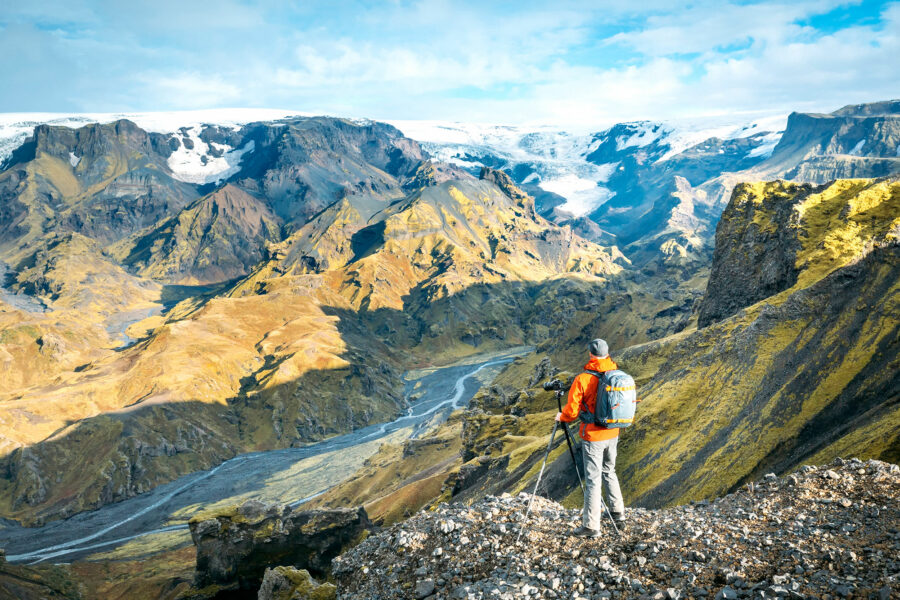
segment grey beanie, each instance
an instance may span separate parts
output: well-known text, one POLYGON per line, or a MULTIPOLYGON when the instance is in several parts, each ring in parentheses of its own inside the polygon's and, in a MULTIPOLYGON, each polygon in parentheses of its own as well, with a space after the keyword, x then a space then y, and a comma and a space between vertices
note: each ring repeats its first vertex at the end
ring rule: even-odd
POLYGON ((608 345, 606 341, 598 338, 591 341, 589 345, 589 352, 593 355, 599 357, 604 357, 609 355, 609 349, 608 345))

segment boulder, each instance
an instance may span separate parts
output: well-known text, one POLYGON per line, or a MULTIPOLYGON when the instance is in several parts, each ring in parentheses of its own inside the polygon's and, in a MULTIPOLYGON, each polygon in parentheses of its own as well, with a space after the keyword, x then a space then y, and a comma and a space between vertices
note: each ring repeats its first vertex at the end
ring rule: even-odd
POLYGON ((330 583, 318 583, 311 576, 307 570, 290 567, 281 566, 273 568, 267 568, 264 574, 263 581, 258 593, 258 600, 336 600, 336 587, 330 583))

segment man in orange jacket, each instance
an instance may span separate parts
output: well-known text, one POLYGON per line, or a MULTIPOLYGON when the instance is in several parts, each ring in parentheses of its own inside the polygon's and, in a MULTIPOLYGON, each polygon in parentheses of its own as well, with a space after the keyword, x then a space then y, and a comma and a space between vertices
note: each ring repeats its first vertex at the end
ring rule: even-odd
MULTIPOLYGON (((616 452, 619 428, 607 428, 599 425, 582 423, 578 431, 583 441, 582 447, 585 476, 585 494, 582 526, 574 532, 581 537, 599 537, 602 514, 601 482, 605 485, 607 501, 612 516, 620 530, 624 524, 624 503, 615 469, 616 452)), ((576 376, 569 390, 567 403, 555 419, 565 423, 577 420, 582 410, 594 411, 598 391, 599 377, 585 371, 576 376)), ((583 369, 600 374, 618 368, 616 363, 610 359, 608 345, 603 339, 595 339, 589 343, 590 360, 583 369)))

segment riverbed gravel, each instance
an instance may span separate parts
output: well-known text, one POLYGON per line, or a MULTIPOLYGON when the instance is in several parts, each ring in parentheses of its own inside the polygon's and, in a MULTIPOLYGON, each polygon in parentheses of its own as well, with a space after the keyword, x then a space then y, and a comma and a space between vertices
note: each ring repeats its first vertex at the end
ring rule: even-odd
POLYGON ((530 495, 488 497, 472 505, 442 504, 372 536, 333 562, 333 572, 338 584, 338 598, 362 600, 414 599, 499 599, 539 598, 564 599, 645 598, 656 600, 758 598, 900 598, 900 467, 885 462, 837 459, 826 467, 807 466, 782 478, 771 474, 722 498, 659 510, 627 509, 627 528, 619 535, 606 525, 600 539, 581 539, 571 534, 580 523, 580 512, 537 496, 527 522, 523 518, 530 495))

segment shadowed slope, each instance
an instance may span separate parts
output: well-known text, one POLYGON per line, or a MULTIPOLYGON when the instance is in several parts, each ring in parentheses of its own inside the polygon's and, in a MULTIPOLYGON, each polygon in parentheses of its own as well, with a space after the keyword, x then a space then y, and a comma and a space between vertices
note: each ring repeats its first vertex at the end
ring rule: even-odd
POLYGON ((198 200, 175 216, 161 223, 152 230, 121 246, 117 252, 123 263, 143 275, 156 279, 185 284, 202 284, 224 281, 246 275, 248 270, 262 259, 266 243, 277 240, 280 234, 279 221, 261 200, 230 184, 198 200))

